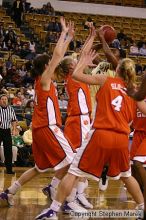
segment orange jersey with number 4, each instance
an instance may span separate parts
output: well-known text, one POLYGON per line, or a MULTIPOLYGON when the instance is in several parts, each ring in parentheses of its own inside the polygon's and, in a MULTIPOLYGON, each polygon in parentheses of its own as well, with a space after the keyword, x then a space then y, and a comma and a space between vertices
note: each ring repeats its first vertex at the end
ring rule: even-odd
POLYGON ((129 134, 130 130, 128 124, 129 123, 133 120, 134 116, 134 111, 136 104, 136 102, 126 94, 126 87, 124 81, 118 77, 114 78, 108 77, 105 83, 98 92, 96 96, 97 106, 95 115, 95 119, 93 125, 94 128, 101 129, 110 129, 110 130, 124 133, 129 134), (98 106, 98 102, 100 103, 98 106))

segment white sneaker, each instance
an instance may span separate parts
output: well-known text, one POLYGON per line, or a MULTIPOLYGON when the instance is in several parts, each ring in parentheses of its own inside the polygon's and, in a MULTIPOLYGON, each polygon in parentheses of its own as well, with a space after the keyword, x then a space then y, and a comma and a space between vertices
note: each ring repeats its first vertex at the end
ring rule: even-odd
POLYGON ((55 199, 56 193, 56 191, 57 193, 56 188, 52 187, 51 183, 50 185, 47 186, 42 189, 42 191, 44 194, 45 195, 51 200, 53 201, 55 199))
POLYGON ((58 219, 57 214, 55 211, 49 208, 48 209, 44 209, 39 215, 37 215, 35 219, 38 220, 57 220, 58 219))
POLYGON ((10 194, 9 191, 10 190, 5 190, 4 192, 0 193, 0 206, 4 206, 8 205, 9 206, 13 206, 14 204, 14 195, 10 194))
POLYGON ((101 191, 105 191, 107 189, 108 185, 108 178, 100 178, 99 183, 99 188, 101 191))
POLYGON ((77 194, 77 199, 82 206, 88 209, 93 209, 93 205, 92 204, 88 202, 87 198, 85 197, 85 193, 81 193, 83 194, 77 194))
POLYGON ((63 211, 67 213, 70 213, 70 211, 78 212, 83 213, 87 213, 88 212, 87 209, 86 209, 79 205, 79 203, 75 200, 71 202, 68 202, 66 201, 63 206, 62 208, 62 212, 63 211))
POLYGON ((135 209, 138 210, 144 210, 144 203, 137 205, 135 209))

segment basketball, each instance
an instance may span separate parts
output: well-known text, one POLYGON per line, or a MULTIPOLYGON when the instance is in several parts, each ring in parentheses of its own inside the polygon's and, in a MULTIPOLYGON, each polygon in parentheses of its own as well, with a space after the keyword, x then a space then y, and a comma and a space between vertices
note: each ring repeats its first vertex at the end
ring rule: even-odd
POLYGON ((104 25, 99 28, 106 32, 104 34, 105 39, 108 44, 112 43, 112 42, 116 37, 116 32, 114 28, 115 27, 113 27, 109 25, 104 25))

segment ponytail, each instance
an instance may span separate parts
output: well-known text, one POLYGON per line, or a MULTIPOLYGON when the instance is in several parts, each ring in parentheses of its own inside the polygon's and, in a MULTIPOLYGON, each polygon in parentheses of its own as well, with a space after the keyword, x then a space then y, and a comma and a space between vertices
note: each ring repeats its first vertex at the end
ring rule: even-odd
POLYGON ((61 81, 65 79, 65 78, 69 73, 70 69, 69 71, 69 66, 73 60, 74 59, 70 56, 66 56, 58 65, 55 70, 55 79, 56 77, 57 81, 61 81))
POLYGON ((119 66, 120 72, 120 74, 119 74, 123 79, 125 82, 127 86, 127 94, 132 97, 132 93, 133 95, 135 91, 136 77, 135 65, 134 61, 128 58, 126 58, 122 60, 119 66))

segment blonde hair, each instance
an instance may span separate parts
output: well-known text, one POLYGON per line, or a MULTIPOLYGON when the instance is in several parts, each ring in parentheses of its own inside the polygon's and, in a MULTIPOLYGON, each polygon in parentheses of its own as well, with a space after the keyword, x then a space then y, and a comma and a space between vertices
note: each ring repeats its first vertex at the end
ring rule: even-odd
MULTIPOLYGON (((115 71, 111 70, 111 64, 107 62, 103 61, 101 62, 100 62, 96 68, 92 70, 92 74, 91 72, 92 75, 100 74, 104 74, 110 77, 114 77, 115 75, 115 71)), ((90 85, 91 102, 92 106, 92 117, 94 114, 96 99, 96 94, 100 88, 100 86, 98 85, 90 85)))
POLYGON ((63 59, 58 65, 55 70, 55 76, 58 81, 60 81, 64 80, 64 79, 69 73, 69 66, 72 62, 73 60, 72 56, 67 56, 63 58, 63 59))
POLYGON ((125 82, 127 85, 127 92, 128 90, 133 88, 136 81, 136 77, 135 64, 133 60, 129 58, 126 58, 122 60, 121 61, 119 64, 119 73, 118 73, 120 77, 122 77, 125 82))

